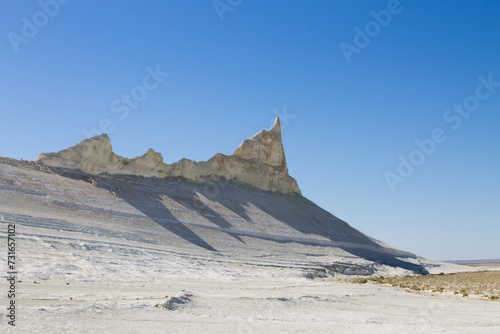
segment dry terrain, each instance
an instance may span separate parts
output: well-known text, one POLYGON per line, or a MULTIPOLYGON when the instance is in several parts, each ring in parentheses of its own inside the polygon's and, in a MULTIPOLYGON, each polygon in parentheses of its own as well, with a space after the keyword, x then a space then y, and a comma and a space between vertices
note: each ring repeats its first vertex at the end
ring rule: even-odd
POLYGON ((392 277, 374 276, 366 278, 358 278, 350 281, 361 283, 366 283, 370 282, 397 287, 409 291, 435 294, 451 294, 466 297, 472 297, 490 300, 498 301, 500 297, 500 270, 486 270, 484 271, 455 273, 443 274, 445 273, 422 276, 414 276, 392 277))
POLYGON ((36 163, 0 159, 0 262, 7 263, 7 226, 15 224, 16 252, 16 328, 7 324, 9 282, 4 278, 0 282, 0 333, 331 333, 500 333, 500 303, 473 297, 476 290, 489 298, 498 292, 496 272, 448 274, 482 269, 437 262, 395 248, 369 237, 302 197, 267 192, 239 184, 214 182, 207 191, 206 185, 178 180, 106 175, 91 177, 74 173, 63 177, 36 163), (405 289, 375 284, 358 284, 344 281, 348 275, 400 276, 391 282, 405 283, 405 289), (404 291, 418 284, 428 286, 428 292, 417 294, 404 291), (437 275, 404 277, 424 270, 437 275), (467 288, 468 298, 453 294, 467 288), (442 287, 443 293, 429 290, 442 287))

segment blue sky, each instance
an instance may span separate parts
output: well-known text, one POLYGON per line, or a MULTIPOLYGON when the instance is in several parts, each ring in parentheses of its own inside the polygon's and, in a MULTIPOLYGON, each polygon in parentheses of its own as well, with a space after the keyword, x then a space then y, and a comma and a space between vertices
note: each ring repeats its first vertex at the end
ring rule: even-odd
POLYGON ((35 160, 40 152, 57 151, 76 144, 101 125, 108 132, 116 153, 130 158, 141 154, 151 147, 162 153, 167 164, 184 157, 204 161, 216 153, 232 154, 241 141, 270 126, 276 114, 282 115, 283 138, 290 174, 297 179, 303 195, 365 233, 393 245, 437 260, 499 258, 498 243, 500 232, 500 85, 500 3, 496 1, 284 1, 223 0, 219 1, 76 1, 0 1, 0 32, 3 36, 0 46, 0 156, 35 160), (400 157, 414 166, 411 173, 399 173, 400 157), (415 144, 415 139, 429 144, 427 154, 415 144), (440 129, 442 142, 433 141, 433 130, 440 129), (160 73, 157 81, 145 78, 151 71, 160 73), (454 105, 462 105, 462 114, 453 111, 454 105), (131 96, 127 103, 122 96, 131 96))

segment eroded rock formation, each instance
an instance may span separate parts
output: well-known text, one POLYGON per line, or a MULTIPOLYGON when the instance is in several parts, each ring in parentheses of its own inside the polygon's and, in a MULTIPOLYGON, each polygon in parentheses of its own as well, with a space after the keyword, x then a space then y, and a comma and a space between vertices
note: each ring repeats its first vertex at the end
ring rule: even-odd
POLYGON ((235 180, 266 191, 275 191, 289 194, 300 193, 300 190, 295 179, 289 176, 286 160, 281 138, 281 128, 278 116, 271 130, 262 130, 250 139, 243 141, 232 155, 217 154, 206 161, 197 162, 187 159, 183 159, 170 165, 163 162, 163 156, 150 148, 144 155, 132 159, 128 159, 117 155, 113 152, 109 137, 104 134, 87 139, 70 148, 61 151, 57 153, 42 153, 37 160, 48 166, 75 169, 88 174, 99 174, 103 173, 116 174, 129 174, 150 177, 181 177, 194 181, 202 182, 220 178, 235 180))

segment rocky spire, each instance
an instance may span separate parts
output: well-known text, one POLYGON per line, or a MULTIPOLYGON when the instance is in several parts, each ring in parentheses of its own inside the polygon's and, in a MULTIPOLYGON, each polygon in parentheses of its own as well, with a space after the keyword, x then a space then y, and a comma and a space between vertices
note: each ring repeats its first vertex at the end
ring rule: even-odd
POLYGON ((272 128, 268 131, 262 130, 251 138, 242 142, 233 155, 246 160, 252 161, 256 163, 263 163, 270 166, 277 167, 287 170, 286 159, 282 143, 280 122, 278 115, 272 128))
POLYGON ((270 130, 268 131, 271 132, 275 132, 280 134, 281 137, 281 128, 279 116, 277 116, 275 120, 274 124, 270 130))
POLYGON ((289 194, 301 193, 296 180, 289 176, 281 136, 281 128, 278 116, 271 130, 262 130, 251 138, 242 142, 233 154, 228 156, 218 153, 207 161, 197 162, 185 158, 171 165, 163 163, 162 155, 151 149, 142 156, 130 159, 119 156, 114 153, 108 136, 104 134, 87 139, 70 148, 54 153, 41 154, 37 160, 50 167, 59 167, 78 170, 90 174, 108 173, 113 174, 126 174, 159 177, 182 177, 189 180, 202 182, 216 178, 222 177, 229 180, 235 180, 266 191, 276 191, 289 194))

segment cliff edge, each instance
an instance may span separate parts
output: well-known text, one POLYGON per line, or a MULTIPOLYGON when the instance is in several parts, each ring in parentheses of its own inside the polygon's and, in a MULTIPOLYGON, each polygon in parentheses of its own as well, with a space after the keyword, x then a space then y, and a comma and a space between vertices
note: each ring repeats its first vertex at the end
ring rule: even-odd
POLYGON ((218 153, 206 161, 197 162, 187 159, 183 159, 170 165, 163 162, 163 156, 151 149, 141 156, 130 159, 119 156, 113 152, 110 139, 105 133, 85 140, 70 148, 54 153, 41 153, 37 160, 47 166, 74 169, 89 174, 97 175, 102 173, 138 175, 148 177, 182 177, 189 180, 203 182, 222 177, 228 180, 236 180, 262 190, 278 192, 289 194, 301 194, 300 190, 295 179, 289 176, 281 135, 281 126, 278 116, 271 130, 262 130, 251 138, 243 141, 232 155, 226 155, 218 153))

